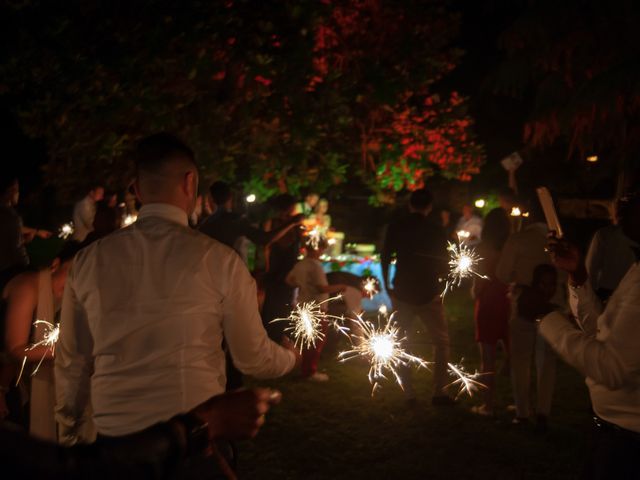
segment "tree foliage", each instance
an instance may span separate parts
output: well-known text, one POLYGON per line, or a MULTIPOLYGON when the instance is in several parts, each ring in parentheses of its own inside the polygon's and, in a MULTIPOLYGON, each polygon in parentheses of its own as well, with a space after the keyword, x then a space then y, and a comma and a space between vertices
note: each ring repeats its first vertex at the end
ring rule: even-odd
POLYGON ((70 0, 63 3, 33 0, 5 4, 3 10, 11 19, 7 36, 13 41, 1 66, 4 93, 14 97, 21 124, 27 134, 46 139, 51 159, 47 167, 48 178, 65 191, 89 179, 119 186, 129 177, 127 153, 135 140, 157 130, 173 131, 191 144, 208 178, 222 178, 247 185, 263 196, 278 191, 297 191, 309 184, 322 191, 349 178, 359 178, 375 190, 417 188, 433 173, 466 180, 480 168, 483 152, 474 140, 465 100, 455 92, 438 91, 438 81, 455 67, 462 53, 451 46, 459 21, 446 7, 446 0, 251 1, 245 0, 171 2, 167 0, 112 1, 70 0))
POLYGON ((613 0, 605 2, 594 0, 568 0, 561 2, 546 0, 536 0, 527 3, 521 14, 501 38, 501 44, 508 58, 496 73, 494 81, 498 90, 519 95, 534 92, 535 98, 524 132, 525 141, 534 146, 548 146, 560 139, 568 141, 570 154, 576 152, 581 156, 605 148, 612 148, 620 152, 638 148, 640 136, 639 114, 640 110, 640 46, 640 9, 637 2, 630 0, 613 0))

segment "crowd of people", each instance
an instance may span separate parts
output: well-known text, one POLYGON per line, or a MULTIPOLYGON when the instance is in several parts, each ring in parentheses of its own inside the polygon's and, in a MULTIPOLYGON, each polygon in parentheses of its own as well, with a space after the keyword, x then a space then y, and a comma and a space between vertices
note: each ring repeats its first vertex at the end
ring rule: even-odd
MULTIPOLYGON (((278 392, 262 389, 242 390, 243 375, 272 379, 296 371, 311 382, 327 382, 329 375, 317 369, 324 341, 299 353, 285 333, 286 322, 272 322, 287 317, 295 303, 316 301, 326 310, 328 297, 342 292, 346 311, 359 313, 362 286, 359 278, 326 273, 320 260, 328 245, 322 235, 317 242, 304 242, 304 226, 310 222, 324 233, 332 227, 327 202, 312 192, 301 202, 287 193, 276 196, 270 203, 274 214, 260 226, 234 211, 234 190, 220 180, 211 184, 207 201, 198 194, 199 177, 193 153, 183 142, 168 134, 156 134, 141 141, 136 150, 136 179, 132 186, 139 206, 136 223, 123 229, 123 211, 101 185, 92 187, 74 209, 74 240, 66 243, 49 266, 31 270, 25 244, 35 236, 50 237, 51 232, 25 227, 15 209, 19 196, 19 183, 11 176, 2 179, 0 275, 2 355, 0 359, 0 439, 9 446, 0 451, 2 462, 23 476, 46 478, 234 478, 234 440, 256 435, 270 406, 280 400, 278 392), (247 267, 246 241, 261 247, 265 272, 255 279, 247 267), (60 326, 55 351, 42 341, 56 324, 60 326)), ((596 441, 587 471, 596 478, 607 478, 611 472, 628 473, 640 445, 638 324, 634 315, 640 305, 638 258, 640 251, 640 196, 621 198, 615 224, 597 232, 585 257, 568 241, 553 237, 536 200, 521 203, 528 216, 515 226, 506 204, 489 212, 483 220, 466 205, 454 232, 447 232, 445 217, 433 212, 434 196, 425 188, 410 195, 408 212, 387 226, 381 256, 383 283, 392 300, 396 319, 411 346, 416 318, 425 326, 434 350, 432 406, 449 407, 457 403, 447 392, 450 343, 440 280, 448 271, 447 241, 453 238, 475 248, 482 260, 470 289, 474 300, 475 339, 480 349, 484 402, 471 410, 478 415, 494 417, 499 344, 506 357, 502 370, 510 376, 513 395, 513 425, 522 426, 534 419, 537 430, 546 431, 551 410, 558 354, 587 377, 596 421, 596 441), (536 368, 536 403, 530 406, 532 360, 536 368)), ((416 408, 417 399, 410 368, 398 369, 408 407, 416 408)))

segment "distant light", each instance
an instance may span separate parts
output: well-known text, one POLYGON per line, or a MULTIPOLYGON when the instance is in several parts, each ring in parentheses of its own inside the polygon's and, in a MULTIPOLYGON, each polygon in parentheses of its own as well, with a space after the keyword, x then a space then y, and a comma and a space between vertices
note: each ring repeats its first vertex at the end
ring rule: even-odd
POLYGON ((589 162, 594 163, 598 161, 598 156, 596 155, 592 155, 590 156, 589 156, 585 159, 589 162))
POLYGON ((510 215, 515 217, 523 215, 519 207, 513 207, 511 211, 510 215))
POLYGON ((528 218, 529 216, 529 212, 523 212, 522 215, 522 217, 528 218))
POLYGON ((484 199, 479 199, 475 201, 475 207, 479 208, 481 209, 485 207, 486 203, 484 199))
POLYGON ((385 315, 388 313, 388 309, 386 305, 384 304, 383 304, 378 308, 378 312, 383 315, 385 315))
POLYGON ((246 201, 249 203, 254 203, 256 200, 256 196, 255 194, 251 194, 246 197, 246 201))
POLYGON ((460 230, 456 232, 458 237, 461 239, 465 239, 470 237, 470 232, 465 230, 460 230))
POLYGON ((329 238, 327 241, 328 245, 335 245, 336 243, 336 239, 334 238, 329 238))

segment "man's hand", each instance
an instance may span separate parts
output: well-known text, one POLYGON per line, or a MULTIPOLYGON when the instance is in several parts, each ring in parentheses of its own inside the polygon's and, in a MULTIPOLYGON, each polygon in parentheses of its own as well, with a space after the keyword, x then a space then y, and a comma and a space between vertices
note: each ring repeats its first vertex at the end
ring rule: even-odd
POLYGON ((283 334, 281 342, 281 346, 289 350, 294 353, 296 360, 294 368, 291 370, 293 371, 297 370, 301 365, 302 357, 299 350, 295 346, 295 344, 291 341, 289 337, 283 334))
POLYGON ((273 390, 261 388, 256 388, 251 390, 241 390, 216 396, 203 403, 193 410, 194 414, 208 423, 209 436, 210 440, 221 439, 233 440, 251 438, 255 437, 265 420, 265 415, 272 405, 279 403, 281 396, 280 392, 273 390))
POLYGON ((581 285, 585 283, 588 277, 585 264, 579 249, 577 246, 563 239, 558 239, 554 237, 550 237, 547 246, 547 250, 550 254, 553 263, 558 269, 566 271, 570 276, 570 282, 574 285, 581 285))

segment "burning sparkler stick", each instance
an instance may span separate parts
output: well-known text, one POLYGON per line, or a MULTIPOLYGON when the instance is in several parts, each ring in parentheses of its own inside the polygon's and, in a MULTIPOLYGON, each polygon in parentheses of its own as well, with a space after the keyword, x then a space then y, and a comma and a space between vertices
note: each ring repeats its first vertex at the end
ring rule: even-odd
POLYGON ((481 375, 477 370, 475 373, 471 374, 465 371, 464 367, 461 360, 460 364, 456 365, 448 362, 448 370, 451 375, 456 378, 456 379, 445 387, 446 388, 453 386, 458 386, 459 390, 456 396, 457 400, 465 391, 470 397, 481 388, 487 388, 485 385, 477 380, 481 375))
POLYGON ((270 323, 281 321, 288 321, 290 325, 284 329, 291 333, 294 339, 294 345, 301 350, 306 349, 315 348, 317 342, 322 341, 325 335, 323 331, 323 322, 328 322, 338 331, 345 334, 348 329, 343 325, 344 317, 330 315, 323 310, 322 306, 327 303, 341 298, 341 294, 320 302, 315 301, 299 303, 287 318, 279 318, 275 319, 270 323))
POLYGON ((449 242, 447 250, 451 253, 449 263, 450 269, 446 281, 445 288, 441 296, 444 297, 449 290, 454 287, 460 286, 463 279, 475 276, 485 279, 488 278, 475 270, 481 258, 476 254, 474 249, 465 245, 456 245, 455 243, 449 242))
POLYGON ((308 245, 315 250, 317 250, 322 239, 325 238, 321 230, 318 226, 314 226, 311 230, 307 230, 305 234, 308 237, 306 243, 308 245))
POLYGON ((379 293, 379 282, 377 278, 373 277, 367 277, 363 282, 363 289, 367 296, 371 299, 379 293))
MULTIPOLYGON (((24 351, 27 352, 42 346, 47 347, 44 354, 31 374, 31 376, 35 376, 37 373, 45 358, 49 352, 53 355, 55 351, 56 344, 58 340, 60 331, 59 325, 43 320, 36 320, 33 326, 43 325, 45 329, 42 340, 28 346, 24 351)), ((16 386, 19 383, 25 367, 27 359, 26 355, 23 359, 22 365, 16 382, 16 386)))
POLYGON ((370 382, 373 386, 372 391, 372 397, 379 386, 379 380, 386 379, 385 372, 392 374, 399 386, 403 388, 402 380, 398 372, 398 368, 414 365, 421 367, 428 367, 429 363, 418 357, 411 355, 404 350, 403 345, 405 338, 400 338, 400 328, 393 320, 393 316, 379 315, 378 325, 366 320, 358 314, 356 319, 348 319, 356 324, 355 330, 361 333, 348 335, 352 342, 352 349, 338 353, 340 361, 344 362, 354 358, 363 358, 369 360, 370 366, 368 377, 370 382))
POLYGON ((58 237, 63 239, 65 240, 74 233, 75 230, 73 222, 69 222, 62 225, 59 229, 58 233, 58 237))

